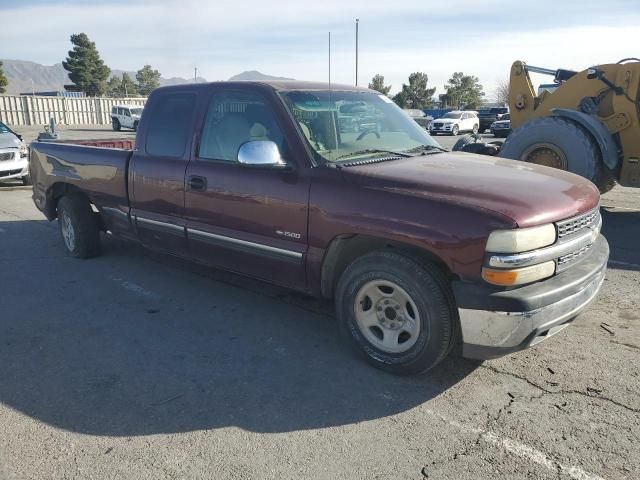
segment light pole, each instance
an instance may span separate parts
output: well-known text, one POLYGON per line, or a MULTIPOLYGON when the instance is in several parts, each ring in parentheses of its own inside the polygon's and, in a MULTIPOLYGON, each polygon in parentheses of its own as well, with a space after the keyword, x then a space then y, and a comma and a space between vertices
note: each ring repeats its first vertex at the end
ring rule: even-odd
POLYGON ((198 82, 197 81, 197 67, 194 67, 194 83, 198 82))
POLYGON ((359 18, 356 18, 355 23, 356 21, 356 46, 355 67, 355 84, 357 87, 358 83, 358 54, 359 28, 359 18))

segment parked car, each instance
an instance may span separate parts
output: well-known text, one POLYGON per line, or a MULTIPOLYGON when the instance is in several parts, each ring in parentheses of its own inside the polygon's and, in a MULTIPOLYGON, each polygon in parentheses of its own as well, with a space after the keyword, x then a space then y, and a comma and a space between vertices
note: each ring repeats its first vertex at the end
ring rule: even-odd
POLYGON ((490 128, 491 124, 497 120, 500 120, 502 115, 510 113, 508 107, 493 107, 487 108, 480 109, 478 113, 479 122, 479 132, 483 133, 490 128))
POLYGON ((477 133, 479 128, 479 120, 475 111, 452 111, 447 113, 440 118, 432 122, 430 131, 432 135, 440 133, 445 133, 451 135, 457 135, 461 132, 465 131, 470 132, 477 133))
POLYGON ((603 282, 609 251, 607 242, 600 234, 599 192, 590 181, 564 171, 495 158, 445 150, 391 101, 371 90, 350 86, 291 81, 287 82, 229 82, 162 87, 151 92, 132 150, 55 143, 32 143, 30 164, 34 203, 50 221, 57 217, 64 247, 72 257, 88 258, 100 253, 100 231, 179 256, 334 300, 339 326, 355 350, 379 368, 398 373, 419 373, 436 366, 460 340, 465 357, 490 358, 532 346, 564 329, 597 294, 603 282), (369 115, 379 119, 376 128, 340 133, 336 119, 342 105, 364 103, 369 115))
POLYGON ((143 107, 134 105, 116 105, 112 107, 111 115, 112 121, 112 127, 114 131, 119 131, 123 128, 130 128, 136 131, 143 111, 143 107))
POLYGON ((508 113, 501 116, 500 120, 493 122, 490 127, 491 133, 496 137, 501 137, 505 138, 512 132, 510 121, 510 116, 508 113))
POLYGON ((28 169, 28 149, 21 136, 16 133, 0 121, 0 181, 12 179, 21 179, 24 185, 30 185, 30 179, 28 169))
POLYGON ((422 127, 427 130, 429 130, 433 121, 433 116, 427 115, 424 111, 417 109, 404 109, 405 112, 417 123, 422 127))

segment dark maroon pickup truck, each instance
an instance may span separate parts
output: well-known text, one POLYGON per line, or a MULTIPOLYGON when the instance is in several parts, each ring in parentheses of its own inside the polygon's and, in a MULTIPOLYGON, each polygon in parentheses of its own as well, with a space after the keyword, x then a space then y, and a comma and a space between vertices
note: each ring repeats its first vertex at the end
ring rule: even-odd
POLYGON ((600 232, 599 194, 596 187, 580 176, 511 160, 444 151, 426 132, 386 97, 363 88, 299 82, 225 82, 161 88, 153 92, 143 112, 133 149, 37 142, 31 145, 30 169, 35 205, 51 220, 58 218, 65 247, 72 255, 83 258, 99 254, 101 231, 186 258, 334 300, 339 324, 352 345, 376 366, 399 373, 425 372, 444 358, 456 342, 462 342, 465 357, 490 358, 531 346, 564 329, 597 294, 605 276, 609 248, 600 232))

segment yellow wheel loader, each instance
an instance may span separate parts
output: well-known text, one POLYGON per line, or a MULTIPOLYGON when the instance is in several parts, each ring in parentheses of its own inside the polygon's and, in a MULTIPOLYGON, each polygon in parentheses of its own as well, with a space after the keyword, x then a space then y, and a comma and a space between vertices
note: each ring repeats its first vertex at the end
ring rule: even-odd
POLYGON ((461 139, 455 149, 491 154, 496 152, 499 156, 558 168, 578 174, 591 180, 603 193, 612 188, 616 180, 623 186, 640 187, 640 59, 630 57, 615 64, 598 65, 579 72, 560 69, 552 70, 528 65, 521 61, 515 61, 511 68, 509 97, 510 117, 512 131, 502 146, 478 143, 478 139, 461 139), (552 75, 557 86, 552 92, 543 89, 538 96, 530 78, 530 73, 552 75))

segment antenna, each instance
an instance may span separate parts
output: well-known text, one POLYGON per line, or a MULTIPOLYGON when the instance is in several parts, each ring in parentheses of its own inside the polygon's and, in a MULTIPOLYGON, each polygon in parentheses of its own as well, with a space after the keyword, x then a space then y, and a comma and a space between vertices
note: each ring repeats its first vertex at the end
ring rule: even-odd
POLYGON ((328 35, 328 77, 329 89, 331 92, 331 33, 329 30, 328 35))
POLYGON ((355 49, 355 86, 358 86, 358 53, 359 27, 359 18, 355 18, 356 26, 356 37, 355 42, 356 40, 355 49))

